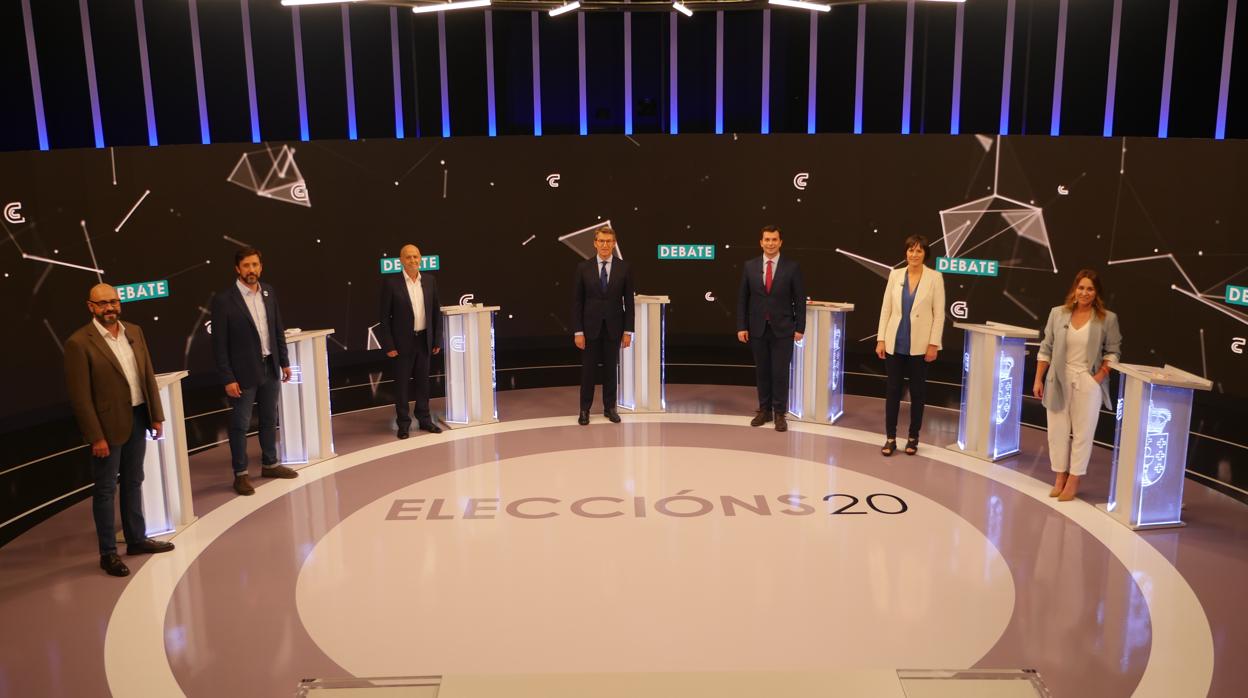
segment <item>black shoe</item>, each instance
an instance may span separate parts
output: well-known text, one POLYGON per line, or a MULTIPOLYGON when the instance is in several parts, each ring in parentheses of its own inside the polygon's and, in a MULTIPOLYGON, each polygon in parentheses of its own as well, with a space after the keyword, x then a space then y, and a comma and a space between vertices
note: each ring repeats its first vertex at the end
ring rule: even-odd
POLYGON ((604 409, 604 415, 610 422, 615 423, 620 423, 621 419, 615 407, 604 409))
POLYGON ((172 542, 150 539, 147 539, 133 544, 128 544, 126 553, 128 556, 142 554, 152 554, 168 552, 173 550, 175 546, 172 542))
POLYGON ((904 451, 906 455, 910 455, 912 456, 917 454, 918 441, 917 437, 908 438, 904 451))
POLYGON ((577 420, 579 425, 589 425, 589 412, 586 410, 581 410, 577 420))
POLYGON ((775 430, 779 432, 783 432, 787 431, 787 421, 784 412, 776 412, 774 420, 775 426, 775 430))
POLYGON ((752 427, 757 427, 773 420, 773 413, 769 410, 760 409, 756 413, 755 417, 751 420, 750 425, 752 427))
POLYGON ((441 433, 442 429, 437 424, 430 420, 428 421, 423 421, 419 422, 419 429, 435 434, 441 433))
POLYGON ((396 433, 397 438, 401 440, 409 438, 409 431, 407 427, 399 427, 396 433))
POLYGON ((110 553, 100 556, 100 566, 107 574, 117 577, 124 577, 129 575, 130 571, 121 559, 116 553, 110 553))
POLYGON ((881 454, 886 457, 890 457, 897 449, 896 438, 887 438, 885 443, 881 450, 881 454))

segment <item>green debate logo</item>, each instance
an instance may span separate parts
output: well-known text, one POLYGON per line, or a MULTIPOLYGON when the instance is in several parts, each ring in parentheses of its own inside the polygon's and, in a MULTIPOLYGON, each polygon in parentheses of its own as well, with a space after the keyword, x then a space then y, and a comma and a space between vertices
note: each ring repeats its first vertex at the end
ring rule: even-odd
MULTIPOLYGON (((400 259, 397 257, 380 258, 380 273, 385 274, 392 274, 401 272, 403 268, 400 259)), ((421 256, 421 262, 420 267, 421 271, 436 271, 440 270, 440 257, 436 255, 421 256)))

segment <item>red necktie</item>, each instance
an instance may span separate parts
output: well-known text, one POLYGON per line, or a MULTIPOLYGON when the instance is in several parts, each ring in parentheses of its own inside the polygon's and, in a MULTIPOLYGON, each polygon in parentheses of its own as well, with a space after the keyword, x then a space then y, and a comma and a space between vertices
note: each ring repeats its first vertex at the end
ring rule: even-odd
POLYGON ((767 260, 765 274, 765 289, 768 294, 770 294, 773 282, 773 260, 767 260))

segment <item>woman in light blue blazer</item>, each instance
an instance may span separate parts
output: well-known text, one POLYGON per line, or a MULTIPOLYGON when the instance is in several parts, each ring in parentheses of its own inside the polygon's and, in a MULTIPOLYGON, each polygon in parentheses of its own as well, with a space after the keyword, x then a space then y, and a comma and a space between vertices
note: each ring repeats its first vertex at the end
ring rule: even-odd
POLYGON ((925 401, 927 365, 935 360, 942 345, 945 293, 942 274, 924 265, 929 256, 929 243, 923 235, 911 235, 905 241, 907 266, 891 271, 883 296, 877 334, 876 355, 885 361, 887 379, 886 396, 886 441, 880 452, 889 457, 897 450, 896 433, 900 401, 904 387, 903 380, 909 377, 910 403, 910 421, 905 454, 916 455, 925 401))
POLYGON ((1056 480, 1049 495, 1065 502, 1073 499, 1077 493, 1079 481, 1087 469, 1100 407, 1112 408, 1107 382, 1111 365, 1119 360, 1122 339, 1117 316, 1105 308, 1101 281, 1096 271, 1085 269, 1078 272, 1063 305, 1051 309, 1040 349, 1033 393, 1047 409, 1049 455, 1056 480))

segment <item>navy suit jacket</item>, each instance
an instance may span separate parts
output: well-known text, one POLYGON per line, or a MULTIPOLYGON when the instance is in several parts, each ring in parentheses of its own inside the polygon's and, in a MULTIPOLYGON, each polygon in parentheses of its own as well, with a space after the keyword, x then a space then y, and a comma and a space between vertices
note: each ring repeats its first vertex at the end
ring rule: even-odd
POLYGON ((752 337, 761 338, 768 315, 775 334, 782 336, 805 332, 806 314, 806 295, 800 268, 794 258, 785 256, 775 267, 771 292, 767 293, 763 281, 763 255, 744 263, 738 298, 737 331, 748 330, 752 337))
POLYGON ((605 319, 607 339, 620 339, 624 332, 633 332, 635 312, 634 287, 629 266, 624 260, 617 257, 612 260, 607 288, 604 292, 601 285, 598 256, 594 255, 578 265, 574 282, 574 293, 572 307, 572 320, 574 332, 582 332, 588 340, 598 339, 605 319))
MULTIPOLYGON (((264 375, 260 335, 236 283, 231 283, 229 287, 214 297, 212 303, 212 343, 220 381, 224 384, 236 382, 244 389, 260 384, 264 375)), ((271 285, 260 282, 262 298, 266 312, 271 353, 269 359, 274 365, 276 375, 280 375, 280 369, 289 366, 284 324, 281 318, 274 289, 271 285)))
MULTIPOLYGON (((381 291, 379 317, 380 324, 374 334, 385 352, 396 350, 404 354, 413 350, 415 340, 413 329, 415 320, 414 311, 404 278, 405 272, 385 277, 381 291)), ((441 344, 442 325, 439 299, 435 279, 431 274, 421 272, 421 278, 426 324, 426 350, 432 353, 432 348, 441 344)))

